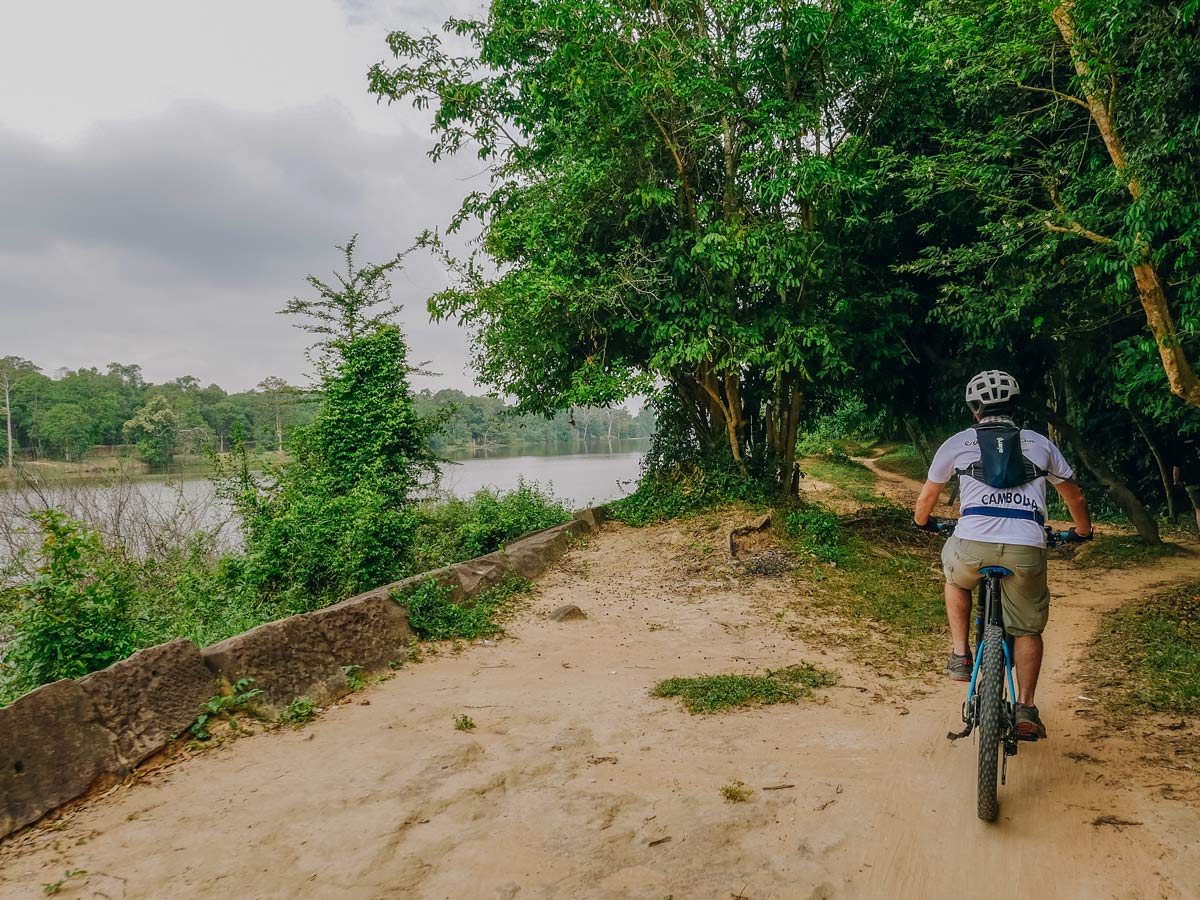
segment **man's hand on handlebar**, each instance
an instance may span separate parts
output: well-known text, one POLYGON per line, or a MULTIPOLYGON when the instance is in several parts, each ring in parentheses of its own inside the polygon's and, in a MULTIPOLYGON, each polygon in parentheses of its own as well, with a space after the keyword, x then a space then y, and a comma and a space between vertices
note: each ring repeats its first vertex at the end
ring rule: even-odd
POLYGON ((918 529, 932 533, 940 533, 939 522, 936 516, 930 515, 925 523, 917 523, 914 518, 913 524, 918 529))
POLYGON ((1079 534, 1073 525, 1064 536, 1063 539, 1066 543, 1082 543, 1092 541, 1095 535, 1094 529, 1090 530, 1086 535, 1079 534))

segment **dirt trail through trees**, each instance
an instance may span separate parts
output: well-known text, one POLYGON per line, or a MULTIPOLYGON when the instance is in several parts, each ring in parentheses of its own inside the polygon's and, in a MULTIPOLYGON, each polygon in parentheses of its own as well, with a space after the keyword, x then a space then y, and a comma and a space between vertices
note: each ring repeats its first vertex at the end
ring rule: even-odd
MULTIPOLYGON (((675 898, 936 898, 1023 893, 1056 898, 1188 898, 1200 884, 1200 814, 1191 773, 1149 764, 1132 736, 1089 738, 1097 724, 1075 681, 1079 656, 1101 610, 1200 573, 1196 557, 1171 558, 1149 569, 1092 575, 1060 567, 1051 574, 1056 590, 1040 704, 1052 736, 1013 759, 997 825, 987 827, 974 817, 975 744, 944 738, 957 723, 963 688, 932 677, 888 680, 847 655, 798 640, 775 615, 797 596, 788 578, 739 578, 707 562, 722 553, 722 534, 694 522, 637 530, 613 525, 540 584, 537 598, 509 626, 512 638, 411 665, 299 731, 284 730, 237 740, 96 801, 0 850, 0 898, 35 898, 70 870, 87 870, 61 888, 63 897, 156 898, 675 898), (673 701, 650 698, 649 687, 664 677, 780 667, 805 659, 836 670, 842 681, 816 701, 706 717, 689 716, 673 701), (543 614, 566 602, 581 605, 588 619, 555 624, 543 614), (755 792, 747 802, 726 803, 720 788, 739 779, 755 792), (460 713, 475 720, 474 731, 454 730, 460 713)), ((881 488, 907 496, 912 485, 881 472, 881 488)))

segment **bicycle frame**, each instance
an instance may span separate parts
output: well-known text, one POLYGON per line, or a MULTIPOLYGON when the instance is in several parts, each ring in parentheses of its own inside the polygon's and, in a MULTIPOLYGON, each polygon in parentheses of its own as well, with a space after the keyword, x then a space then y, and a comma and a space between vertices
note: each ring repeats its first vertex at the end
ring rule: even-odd
MULTIPOLYGON (((985 641, 986 624, 994 624, 1004 630, 1001 580, 1013 573, 1002 567, 986 567, 980 571, 985 577, 980 584, 976 620, 976 641, 974 661, 967 699, 963 707, 963 719, 967 727, 958 737, 967 737, 973 729, 976 721, 976 692, 985 641)), ((1015 702, 1016 694, 1013 670, 1011 639, 1007 635, 1002 642, 1005 664, 1005 678, 1008 690, 1008 699, 1006 705, 1008 728, 1003 738, 1006 756, 1016 754, 1015 729, 1015 702)))

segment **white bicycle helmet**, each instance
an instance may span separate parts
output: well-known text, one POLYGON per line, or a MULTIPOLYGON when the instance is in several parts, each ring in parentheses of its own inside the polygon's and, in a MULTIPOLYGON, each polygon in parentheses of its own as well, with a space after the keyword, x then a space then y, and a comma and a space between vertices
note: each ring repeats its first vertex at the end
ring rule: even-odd
POLYGON ((981 415, 996 407, 1002 407, 1016 400, 1020 395, 1020 385, 1013 376, 1000 370, 988 370, 978 374, 969 381, 965 394, 966 402, 974 414, 981 415))

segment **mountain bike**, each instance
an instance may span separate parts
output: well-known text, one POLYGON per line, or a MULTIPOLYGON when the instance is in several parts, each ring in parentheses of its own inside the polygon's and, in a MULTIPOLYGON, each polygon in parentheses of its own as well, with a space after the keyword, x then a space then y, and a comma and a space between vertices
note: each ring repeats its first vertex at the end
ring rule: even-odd
MULTIPOLYGON (((1012 639, 1004 628, 1001 581, 1014 573, 1001 566, 982 567, 976 612, 976 642, 973 670, 962 712, 965 729, 960 732, 948 732, 947 737, 952 741, 967 737, 976 729, 978 748, 977 815, 983 821, 994 822, 998 814, 997 782, 1005 784, 1008 758, 1016 755, 1019 741, 1037 741, 1037 735, 1019 736, 1016 726, 1016 697, 1012 661, 1012 639)), ((1047 549, 1052 549, 1067 541, 1067 532, 1056 532, 1046 526, 1047 549)), ((945 523, 938 530, 947 537, 953 533, 954 523, 945 523)))

